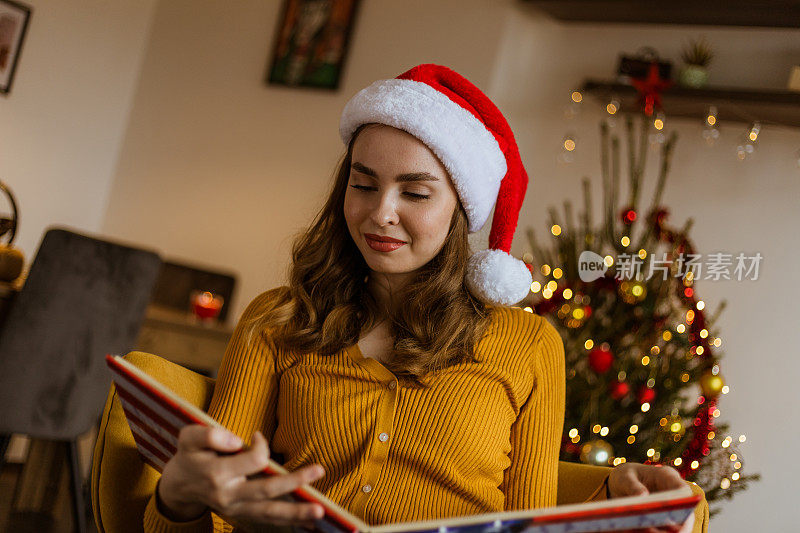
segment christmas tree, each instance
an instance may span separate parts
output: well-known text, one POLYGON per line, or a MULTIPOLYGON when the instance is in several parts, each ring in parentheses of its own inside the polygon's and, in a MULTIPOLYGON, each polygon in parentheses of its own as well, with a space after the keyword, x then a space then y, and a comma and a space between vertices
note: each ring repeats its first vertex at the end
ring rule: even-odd
POLYGON ((729 391, 720 371, 720 336, 714 325, 726 304, 724 300, 713 315, 698 297, 697 285, 702 275, 731 278, 722 266, 734 266, 733 276, 751 275, 759 258, 710 256, 712 262, 703 264, 689 237, 691 219, 679 230, 668 225, 669 211, 660 204, 677 136, 673 131, 660 145, 659 173, 650 207, 642 211, 639 202, 653 121, 643 112, 638 123, 629 115, 626 121, 628 190, 627 201, 620 207, 620 138, 610 134, 607 122, 601 124, 603 194, 602 222, 594 226, 589 179, 583 179, 584 206, 576 222, 570 201, 564 202, 563 213, 549 209, 551 237, 546 244, 538 242, 532 229, 527 231, 531 252, 524 255, 534 279, 525 309, 550 318, 565 340, 567 399, 561 459, 604 465, 616 465, 629 461, 672 466, 686 479, 697 482, 704 490, 709 502, 731 496, 759 476, 743 474, 743 460, 737 448, 746 438, 729 435, 728 426, 720 421, 719 397, 729 391))

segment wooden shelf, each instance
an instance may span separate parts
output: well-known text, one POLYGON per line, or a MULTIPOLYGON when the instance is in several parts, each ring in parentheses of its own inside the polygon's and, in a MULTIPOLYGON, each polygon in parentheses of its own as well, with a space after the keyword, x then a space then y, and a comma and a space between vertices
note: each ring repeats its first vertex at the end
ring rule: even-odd
MULTIPOLYGON (((765 125, 769 124, 800 128, 800 92, 762 89, 754 90, 717 87, 708 87, 699 89, 674 86, 662 93, 661 99, 665 114, 669 117, 682 117, 693 118, 701 121, 705 118, 709 105, 717 105, 718 112, 717 117, 721 125, 727 122, 747 123, 757 120, 765 125)), ((581 87, 581 91, 596 98, 602 105, 606 105, 614 95, 620 103, 620 112, 638 112, 640 108, 638 102, 639 96, 637 90, 632 86, 617 82, 610 82, 586 79, 581 87)))
POLYGON ((640 0, 521 0, 523 4, 528 5, 546 13, 559 20, 569 22, 602 22, 625 23, 729 26, 800 28, 800 3, 790 0, 766 0, 758 2, 739 0, 707 0, 700 2, 693 0, 673 0, 669 2, 644 2, 640 0))

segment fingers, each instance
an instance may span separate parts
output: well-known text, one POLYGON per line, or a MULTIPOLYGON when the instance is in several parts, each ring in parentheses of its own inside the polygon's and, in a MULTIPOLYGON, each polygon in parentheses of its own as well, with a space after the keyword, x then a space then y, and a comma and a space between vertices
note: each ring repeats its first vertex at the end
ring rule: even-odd
POLYGON ((683 487, 685 483, 678 471, 671 467, 667 466, 660 467, 657 467, 653 472, 653 486, 654 490, 658 491, 674 489, 683 487))
POLYGON ((242 448, 243 443, 236 435, 222 428, 204 426, 199 424, 192 424, 183 427, 179 432, 178 441, 178 450, 184 452, 193 452, 201 450, 213 450, 221 452, 234 452, 242 448))
POLYGON ((241 502, 260 501, 266 499, 273 499, 281 497, 301 486, 312 482, 324 476, 324 469, 317 464, 307 466, 285 475, 277 475, 249 480, 238 485, 235 491, 234 499, 241 502))
POLYGON ((245 476, 259 472, 266 468, 269 462, 269 448, 266 439, 260 431, 256 431, 253 435, 252 441, 250 447, 243 451, 235 455, 223 458, 222 463, 225 469, 233 476, 245 476))
POLYGON ((250 521, 261 522, 266 522, 278 525, 295 525, 300 521, 309 527, 313 527, 313 521, 320 519, 324 516, 324 510, 320 504, 312 503, 294 503, 277 500, 275 501, 254 501, 241 503, 233 510, 237 515, 250 517, 250 521))
POLYGON ((613 498, 614 497, 635 496, 648 494, 648 489, 639 479, 637 466, 632 463, 618 466, 612 472, 613 475, 609 478, 609 487, 613 498))

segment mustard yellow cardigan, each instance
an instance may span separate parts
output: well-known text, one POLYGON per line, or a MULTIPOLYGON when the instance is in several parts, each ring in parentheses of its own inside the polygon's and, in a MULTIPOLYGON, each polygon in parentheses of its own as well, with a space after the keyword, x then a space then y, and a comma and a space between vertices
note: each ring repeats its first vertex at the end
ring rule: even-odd
MULTIPOLYGON (((377 360, 362 356, 357 344, 329 357, 281 351, 261 336, 246 345, 242 322, 261 311, 278 289, 261 294, 248 306, 230 341, 208 407, 209 414, 248 443, 255 430, 261 430, 269 441, 271 451, 282 455, 286 469, 293 470, 313 462, 325 466, 326 475, 313 486, 370 524, 376 524, 548 506, 567 501, 559 492, 572 492, 569 502, 603 498, 608 469, 558 462, 558 453, 564 414, 564 345, 555 328, 544 318, 515 307, 493 307, 490 330, 475 350, 482 362, 459 364, 437 374, 429 390, 405 386, 377 360)), ((140 472, 154 481, 139 519, 145 531, 230 531, 234 528, 210 511, 192 522, 173 522, 160 513, 153 493, 158 475, 147 466, 140 472)), ((111 510, 103 510, 99 459, 103 454, 99 438, 94 462, 98 472, 98 522, 103 522, 111 510)), ((699 531, 703 531, 707 522, 707 505, 698 506, 699 531)))

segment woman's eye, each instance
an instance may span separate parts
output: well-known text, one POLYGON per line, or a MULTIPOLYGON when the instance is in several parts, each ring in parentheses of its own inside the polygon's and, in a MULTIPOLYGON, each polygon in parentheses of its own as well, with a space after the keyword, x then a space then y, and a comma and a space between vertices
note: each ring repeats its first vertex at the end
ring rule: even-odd
POLYGON ((413 198, 418 199, 426 199, 430 198, 430 195, 426 195, 415 193, 409 192, 404 193, 406 194, 413 198))
MULTIPOLYGON (((429 199, 431 195, 426 195, 417 193, 409 192, 405 192, 406 195, 416 200, 422 200, 429 199)), ((374 187, 367 186, 350 184, 350 186, 356 189, 364 191, 371 191, 378 190, 374 187)))

